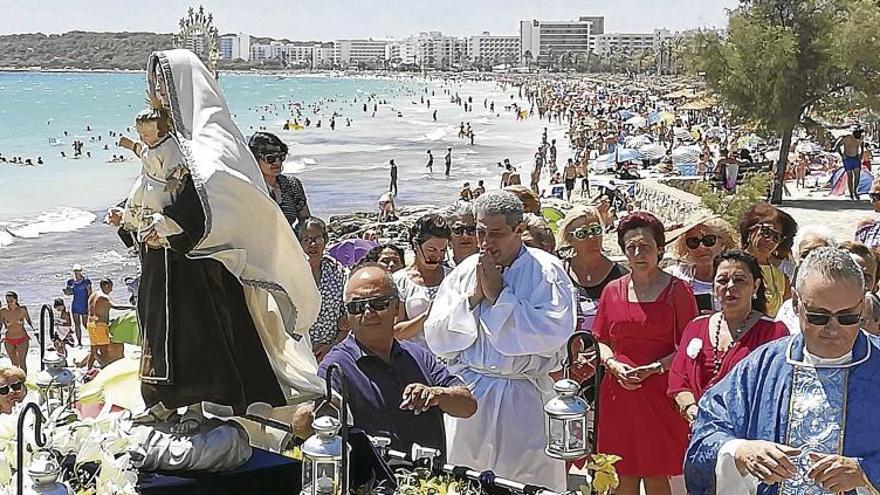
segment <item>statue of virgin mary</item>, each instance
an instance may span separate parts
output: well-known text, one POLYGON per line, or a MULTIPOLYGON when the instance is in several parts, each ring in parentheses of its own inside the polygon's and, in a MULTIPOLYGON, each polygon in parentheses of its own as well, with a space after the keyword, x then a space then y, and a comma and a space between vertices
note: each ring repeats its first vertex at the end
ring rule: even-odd
MULTIPOLYGON (((173 122, 172 136, 179 148, 164 159, 178 160, 186 172, 169 206, 153 214, 149 226, 137 232, 142 268, 138 297, 138 317, 142 337, 141 382, 149 419, 164 421, 173 409, 207 402, 228 407, 236 414, 243 414, 254 403, 282 406, 321 394, 322 387, 306 330, 316 318, 320 298, 304 254, 277 204, 269 197, 266 184, 240 130, 234 124, 217 80, 192 52, 180 49, 152 53, 147 68, 148 91, 166 106, 173 122)), ((188 418, 187 411, 180 423, 192 418, 198 427, 200 413, 188 418)))

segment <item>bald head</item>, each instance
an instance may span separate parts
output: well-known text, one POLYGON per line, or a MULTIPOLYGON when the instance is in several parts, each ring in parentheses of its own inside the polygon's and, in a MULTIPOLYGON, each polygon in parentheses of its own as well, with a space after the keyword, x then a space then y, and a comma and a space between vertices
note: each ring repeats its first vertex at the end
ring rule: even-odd
POLYGON ((391 273, 385 266, 378 263, 369 262, 371 263, 365 263, 355 268, 351 274, 345 288, 344 299, 346 302, 356 299, 361 299, 389 295, 397 296, 397 291, 396 286, 393 282, 391 273))

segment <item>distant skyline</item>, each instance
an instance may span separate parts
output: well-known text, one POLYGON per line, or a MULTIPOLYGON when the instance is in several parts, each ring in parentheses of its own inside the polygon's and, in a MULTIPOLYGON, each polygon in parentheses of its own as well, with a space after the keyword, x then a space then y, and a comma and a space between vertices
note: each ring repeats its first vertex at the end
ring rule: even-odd
MULTIPOLYGON (((727 27, 726 10, 737 6, 738 0, 438 0, 432 2, 421 0, 301 0, 294 2, 259 0, 215 0, 202 2, 206 10, 214 14, 215 23, 221 34, 237 32, 264 37, 325 41, 347 38, 401 38, 427 31, 437 31, 456 36, 474 35, 486 31, 496 34, 519 34, 519 21, 524 19, 573 20, 580 16, 605 15, 605 32, 648 32, 656 28, 666 28, 674 31, 702 27, 727 27)), ((143 31, 161 33, 177 32, 178 21, 190 6, 199 7, 199 3, 180 0, 156 0, 152 2, 125 2, 105 0, 38 0, 34 3, 15 0, 0 0, 0 34, 33 33, 61 33, 71 31, 143 31)))

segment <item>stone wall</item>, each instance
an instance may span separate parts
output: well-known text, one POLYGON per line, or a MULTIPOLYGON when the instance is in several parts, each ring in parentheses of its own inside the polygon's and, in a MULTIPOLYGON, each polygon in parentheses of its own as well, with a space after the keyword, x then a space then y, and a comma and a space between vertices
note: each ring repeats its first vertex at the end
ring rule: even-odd
MULTIPOLYGON (((653 179, 646 179, 637 182, 635 186, 635 197, 637 209, 650 212, 662 219, 668 228, 672 225, 682 223, 693 214, 705 210, 700 204, 700 197, 685 191, 692 184, 675 184, 676 188, 668 184, 665 178, 663 182, 653 179)), ((674 181, 684 181, 690 183, 695 181, 686 179, 670 179, 674 181)))

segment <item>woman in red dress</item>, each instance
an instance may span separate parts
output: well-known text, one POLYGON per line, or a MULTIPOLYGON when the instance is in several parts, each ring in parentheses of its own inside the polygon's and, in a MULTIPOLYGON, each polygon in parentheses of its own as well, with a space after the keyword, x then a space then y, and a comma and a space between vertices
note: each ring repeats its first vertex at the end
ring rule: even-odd
POLYGON ((670 371, 668 394, 675 402, 680 415, 692 424, 697 414, 697 403, 706 390, 724 377, 736 364, 761 345, 789 335, 788 329, 783 323, 774 321, 766 316, 767 305, 761 269, 753 256, 738 250, 722 253, 715 261, 714 294, 721 307, 721 311, 694 319, 685 329, 670 371))
POLYGON ((638 495, 643 480, 646 495, 671 494, 669 478, 681 475, 689 428, 666 394, 668 383, 668 371, 683 329, 698 314, 696 301, 687 283, 662 271, 658 266, 665 240, 663 224, 651 214, 639 212, 625 217, 618 226, 618 241, 630 264, 631 274, 613 281, 603 290, 592 332, 600 343, 601 360, 607 370, 601 387, 598 426, 598 452, 619 455, 622 459, 615 466, 621 479, 616 495, 638 495))

